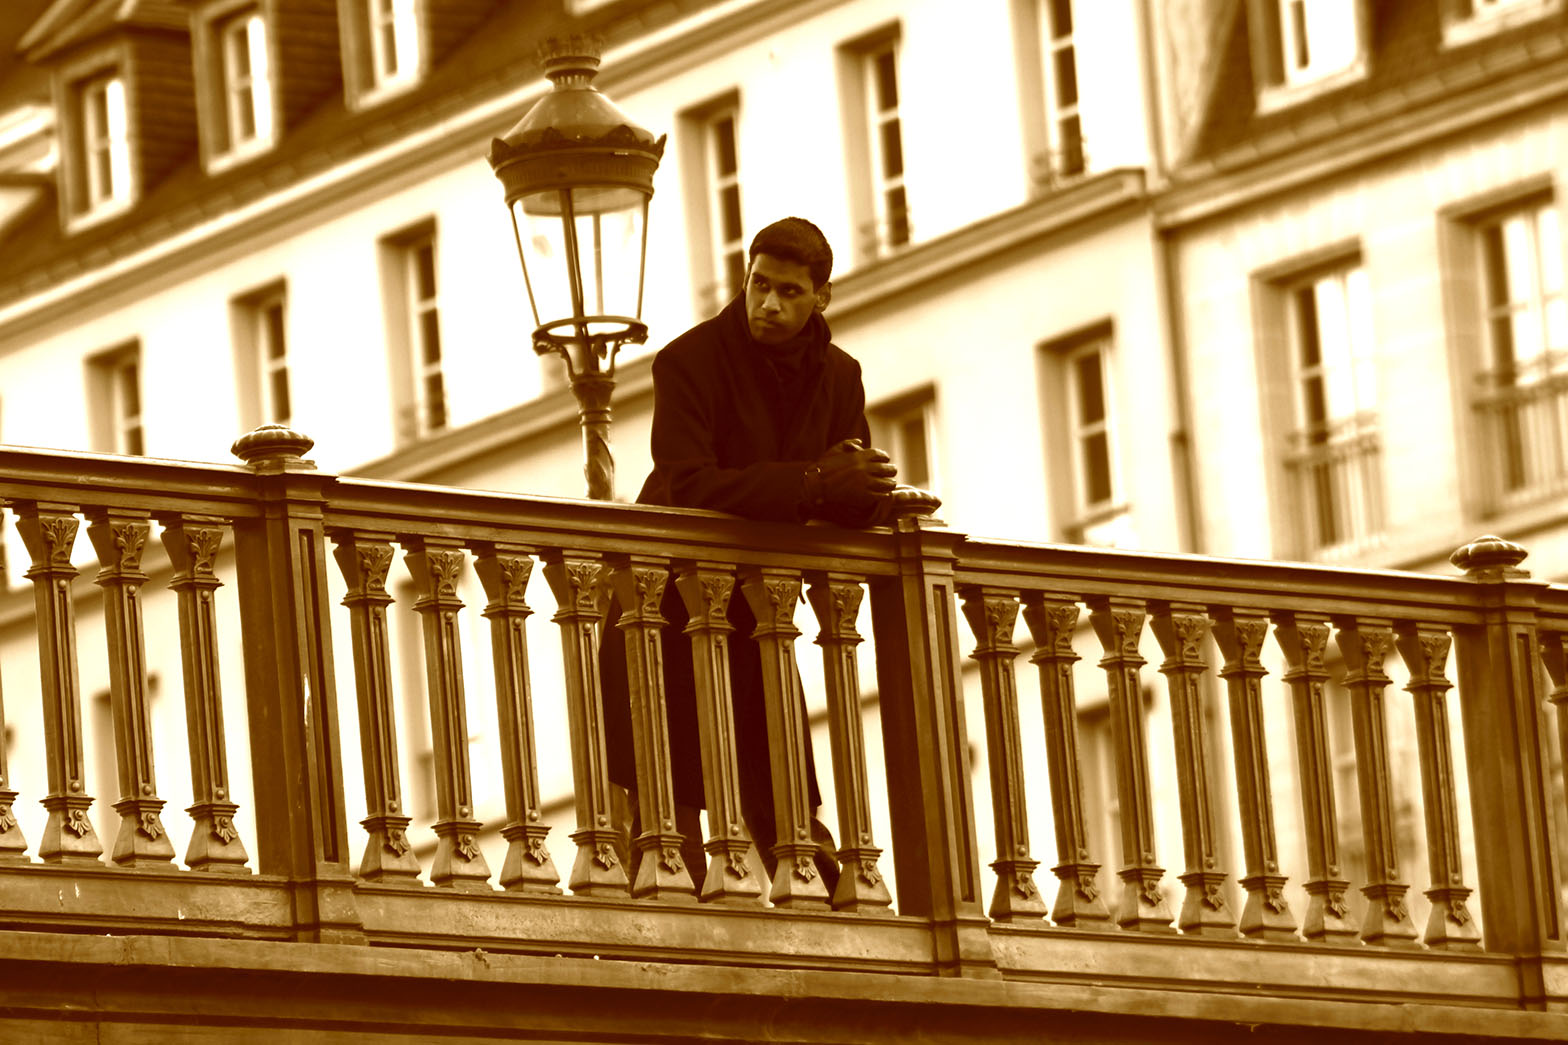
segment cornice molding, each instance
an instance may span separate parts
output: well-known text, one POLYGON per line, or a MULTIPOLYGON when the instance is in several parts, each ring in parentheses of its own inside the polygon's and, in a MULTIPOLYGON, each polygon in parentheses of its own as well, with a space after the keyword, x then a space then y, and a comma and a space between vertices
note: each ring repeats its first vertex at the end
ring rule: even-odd
POLYGON ((1093 176, 937 238, 905 249, 885 259, 857 269, 834 281, 830 320, 835 323, 935 280, 947 278, 986 260, 1046 238, 1068 234, 1088 222, 1125 212, 1147 209, 1150 199, 1143 169, 1123 168, 1093 176))

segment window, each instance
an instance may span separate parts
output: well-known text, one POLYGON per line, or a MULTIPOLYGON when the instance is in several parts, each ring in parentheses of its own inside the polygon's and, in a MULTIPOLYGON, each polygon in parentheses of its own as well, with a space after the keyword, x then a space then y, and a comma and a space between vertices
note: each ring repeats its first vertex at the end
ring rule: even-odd
POLYGON ((382 262, 387 305, 388 333, 394 388, 394 407, 399 437, 405 440, 417 439, 447 429, 449 422, 439 310, 436 234, 432 223, 426 223, 382 241, 382 262))
POLYGON ((736 141, 736 110, 730 109, 717 115, 707 123, 705 137, 709 194, 709 221, 715 267, 713 277, 715 288, 714 303, 717 308, 728 302, 741 288, 745 277, 746 255, 741 216, 740 187, 736 141))
POLYGON ((272 139, 271 90, 265 24, 259 12, 249 11, 233 17, 220 24, 222 91, 226 116, 227 146, 230 152, 265 144, 272 139))
POLYGON ((90 410, 91 440, 95 449, 105 452, 140 456, 145 452, 144 443, 139 345, 134 342, 90 358, 87 363, 90 410))
POLYGON ((1042 346, 1042 357, 1045 386, 1045 417, 1052 421, 1047 431, 1048 459, 1055 469, 1049 489, 1062 541, 1117 547, 1137 546, 1130 511, 1119 473, 1111 330, 1109 323, 1102 323, 1042 346))
POLYGON ((898 482, 939 493, 936 468, 935 408, 934 391, 927 387, 898 398, 868 411, 874 445, 886 450, 897 468, 898 482))
POLYGON ((1491 507, 1536 498, 1568 487, 1568 301, 1565 297, 1560 221, 1554 200, 1541 198, 1480 221, 1477 230, 1488 370, 1483 373, 1479 408, 1495 482, 1491 507))
POLYGON ((857 251, 865 261, 886 255, 911 241, 911 226, 905 183, 905 170, 900 111, 899 40, 896 31, 887 31, 840 49, 840 64, 844 96, 850 170, 864 172, 851 190, 857 229, 857 251))
POLYGON ((287 315, 287 296, 285 284, 278 282, 234 298, 230 304, 231 331, 233 338, 241 423, 250 428, 266 423, 294 424, 287 315))
POLYGON ((1547 13, 1561 10, 1561 0, 1444 0, 1444 41, 1449 44, 1460 44, 1535 19, 1547 13))
POLYGON ((1057 179, 1084 173, 1086 162, 1079 110, 1078 83, 1072 5, 1071 0, 1042 0, 1040 18, 1045 84, 1048 154, 1037 163, 1037 181, 1049 184, 1057 179))
POLYGON ((367 7, 367 24, 371 55, 371 82, 376 88, 409 81, 414 77, 418 66, 418 42, 415 0, 361 0, 367 7))
POLYGON ((1322 556, 1357 552, 1378 542, 1383 532, 1381 460, 1374 365, 1371 302, 1365 268, 1355 262, 1292 283, 1287 288, 1287 321, 1291 332, 1296 428, 1290 437, 1287 463, 1293 500, 1290 513, 1300 526, 1296 536, 1300 553, 1322 556))
POLYGON ((1253 29, 1254 65, 1263 88, 1293 88, 1324 81, 1337 82, 1337 75, 1359 68, 1362 51, 1360 23, 1361 14, 1359 0, 1250 0, 1253 29))
POLYGON ((76 90, 82 161, 80 173, 81 211, 91 212, 109 208, 127 201, 130 193, 130 163, 126 100, 123 81, 120 76, 111 74, 91 77, 79 83, 76 90))

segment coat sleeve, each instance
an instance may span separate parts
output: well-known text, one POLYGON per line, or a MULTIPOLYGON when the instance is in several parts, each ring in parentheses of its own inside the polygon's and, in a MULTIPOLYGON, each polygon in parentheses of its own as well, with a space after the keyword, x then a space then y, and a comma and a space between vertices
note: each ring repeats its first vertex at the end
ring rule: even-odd
POLYGON ((695 378, 680 359, 665 351, 656 356, 653 364, 654 396, 651 448, 656 473, 662 477, 664 488, 655 495, 672 506, 717 510, 761 520, 801 521, 803 478, 810 461, 757 462, 740 468, 720 468, 715 440, 716 420, 711 388, 695 378))

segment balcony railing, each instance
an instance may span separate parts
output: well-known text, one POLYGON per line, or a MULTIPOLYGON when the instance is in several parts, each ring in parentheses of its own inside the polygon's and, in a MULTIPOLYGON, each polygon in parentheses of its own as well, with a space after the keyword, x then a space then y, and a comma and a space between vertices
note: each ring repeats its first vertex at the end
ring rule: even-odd
MULTIPOLYGON (((715 969, 699 988, 717 1025, 746 1038, 773 1014, 747 996, 875 1001, 884 1028, 971 1018, 1021 1021, 1175 1021, 1215 1041, 1254 1025, 1562 1037, 1568 1000, 1553 744, 1568 744, 1568 589, 1528 579, 1517 546, 1485 538, 1460 551, 1456 577, 983 541, 910 516, 888 531, 746 523, 724 516, 341 478, 313 470, 287 431, 261 429, 237 444, 249 464, 232 467, 0 448, 0 493, 30 552, 41 711, 16 748, 46 752, 44 779, 0 775, 0 958, 162 969, 173 978, 206 961, 236 976, 354 972, 492 983, 510 977, 592 990, 692 990, 693 966, 715 969), (657 592, 670 583, 689 605, 708 801, 707 868, 683 866, 665 760, 639 760, 646 872, 628 879, 605 760, 597 651, 606 584, 646 598, 623 616, 639 750, 666 748, 657 592), (779 828, 777 879, 767 882, 737 815, 723 606, 741 596, 758 610, 779 828), (188 821, 163 809, 152 751, 156 716, 180 711, 147 700, 143 560, 154 523, 167 556, 172 608, 177 617, 187 748, 191 786, 188 821), (399 551, 418 584, 437 813, 433 823, 412 823, 403 797, 386 581, 399 551), (843 875, 831 896, 813 869, 796 664, 802 591, 820 651, 830 770, 843 875), (85 757, 77 658, 101 655, 76 642, 84 519, 102 593, 116 779, 93 779, 85 757), (1078 751, 1077 708, 1092 694, 1109 702, 1119 846, 1096 852, 1078 751), (1407 782, 1390 771, 1388 729, 1394 718, 1412 725, 1419 751, 1426 876, 1412 882, 1393 809, 1407 782), (1349 691, 1357 795, 1336 794, 1324 692, 1349 691), (557 745, 570 751, 573 808, 569 839, 550 833, 538 767, 557 745), (1343 875, 1335 802, 1359 802, 1367 880, 1343 875), (465 671, 460 623, 477 610, 488 620, 493 671, 465 671), (505 795, 499 866, 486 859, 477 780, 505 795), (245 720, 222 718, 221 656, 243 648, 245 720), (525 627, 531 573, 554 594, 553 641, 525 627), (249 752, 255 809, 236 809, 229 750, 249 752), (217 561, 231 554, 239 620, 219 614, 217 561), (469 714, 481 695, 497 705, 487 743, 470 744, 469 714), (966 701, 982 705, 984 772, 973 773, 966 701), (26 839, 11 806, 31 801, 48 811, 40 837, 26 839), (1219 746, 1203 719, 1223 691, 1230 742, 1219 746), (565 736, 537 731, 545 703, 565 705, 565 736), (1144 714, 1155 660, 1168 715, 1144 714), (112 800, 115 838, 100 841, 91 813, 112 800), (363 810, 345 800, 345 773, 363 774, 363 810), (487 603, 463 605, 466 571, 476 573, 487 603), (539 673, 543 648, 560 645, 560 672, 539 673), (347 633, 353 664, 334 663, 334 633, 347 633), (359 723, 357 750, 338 728, 349 706, 359 723), (107 950, 148 936, 167 940, 159 949, 107 950), (167 821, 190 842, 180 868, 167 821), (1052 827, 1047 845, 1031 841, 1032 817, 1052 827), (870 642, 874 693, 856 648, 870 642), (436 836, 425 859, 413 838, 436 836)), ((8 694, 25 665, 4 662, 8 694)))
POLYGON ((1292 434, 1292 450, 1287 460, 1298 546, 1303 557, 1326 560, 1345 559, 1375 547, 1384 538, 1383 483, 1380 444, 1375 416, 1360 415, 1326 425, 1316 426, 1292 434))
POLYGON ((1564 356, 1558 352, 1512 370, 1483 375, 1483 390, 1474 401, 1490 466, 1485 471, 1485 510, 1494 513, 1568 493, 1568 372, 1563 372, 1564 356))

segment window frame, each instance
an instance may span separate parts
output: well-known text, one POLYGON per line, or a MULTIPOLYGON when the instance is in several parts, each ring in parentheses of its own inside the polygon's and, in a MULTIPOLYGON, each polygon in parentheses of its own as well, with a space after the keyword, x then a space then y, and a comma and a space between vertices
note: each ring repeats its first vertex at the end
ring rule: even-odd
POLYGON ((281 278, 231 297, 229 301, 230 330, 235 363, 237 405, 241 424, 249 429, 269 422, 293 426, 298 416, 294 393, 296 385, 289 322, 289 295, 286 281, 281 278), (278 383, 282 384, 287 416, 278 416, 278 383))
POLYGON ((741 113, 740 92, 732 90, 680 111, 677 117, 678 135, 683 181, 682 189, 688 218, 693 313, 696 317, 712 316, 743 289, 748 262, 740 143, 741 113), (734 171, 725 176, 717 153, 716 128, 726 120, 733 122, 734 171), (725 192, 733 192, 736 226, 734 238, 725 236, 725 192), (729 269, 731 262, 738 262, 738 270, 732 274, 729 269))
POLYGON ((1368 42, 1370 38, 1370 18, 1366 0, 1340 0, 1346 6, 1343 13, 1354 36, 1344 63, 1319 66, 1312 58, 1311 31, 1306 0, 1246 0, 1253 74, 1258 90, 1258 110, 1265 113, 1299 103, 1365 78, 1368 68, 1368 42), (1293 43, 1307 48, 1307 62, 1303 64, 1289 61, 1293 43), (1294 10, 1301 13, 1300 24, 1291 14, 1294 10))
POLYGON ((132 203, 134 174, 131 146, 131 113, 124 67, 120 62, 100 62, 69 79, 67 89, 71 119, 70 133, 74 155, 68 180, 68 225, 86 223, 124 211, 132 203), (94 99, 102 98, 102 117, 96 117, 94 99))
POLYGON ((208 171, 217 172, 266 152, 277 144, 280 132, 281 109, 276 74, 274 26, 265 0, 231 0, 201 9, 194 37, 202 159, 208 171))
POLYGON ((90 410, 91 441, 97 451, 132 456, 146 456, 145 405, 143 390, 141 349, 139 340, 132 340, 88 356, 86 361, 90 410))
POLYGON ((1080 81, 1077 62, 1076 23, 1072 0, 1037 0, 1042 85, 1045 105, 1045 131, 1046 155, 1037 158, 1036 180, 1049 185, 1087 173, 1088 163, 1082 127, 1080 81), (1063 102, 1063 80, 1061 64, 1063 54, 1071 57, 1072 102, 1063 102), (1055 9, 1059 5, 1067 11, 1068 30, 1062 33, 1055 9), (1070 122, 1076 129, 1069 134, 1063 127, 1070 122))
POLYGON ((441 295, 439 232, 435 219, 429 218, 379 238, 378 251, 392 399, 390 406, 397 445, 407 445, 448 431, 453 427, 448 355, 440 319, 441 295), (423 294, 421 286, 420 253, 426 249, 430 256, 431 294, 423 294), (433 328, 435 335, 435 359, 428 359, 425 331, 433 328), (439 402, 439 417, 431 421, 431 403, 439 402), (433 398, 431 388, 438 387, 439 399, 433 398))
POLYGON ((907 151, 903 122, 902 35, 900 25, 895 22, 837 46, 837 56, 851 220, 855 230, 854 249, 856 263, 870 263, 897 254, 916 242, 907 187, 907 151), (890 64, 893 99, 889 105, 877 79, 878 63, 885 56, 890 64), (889 135, 897 144, 897 172, 889 173, 891 151, 884 137, 889 135))
POLYGON ((1041 369, 1047 462, 1067 462, 1065 473, 1048 474, 1048 488, 1057 538, 1063 542, 1118 547, 1132 547, 1137 543, 1130 494, 1121 460, 1122 446, 1116 363, 1116 333, 1113 321, 1106 319, 1039 343, 1037 350, 1041 369), (1101 419, 1082 423, 1078 361, 1092 353, 1099 361, 1101 419), (1083 450, 1084 440, 1103 437, 1108 496, 1092 500, 1083 450))
POLYGON ((883 401, 867 409, 873 444, 887 451, 899 471, 898 482, 941 494, 941 472, 938 461, 939 453, 936 386, 928 384, 883 401), (920 454, 925 463, 923 476, 907 471, 914 457, 906 437, 912 423, 918 424, 922 443, 920 454))

